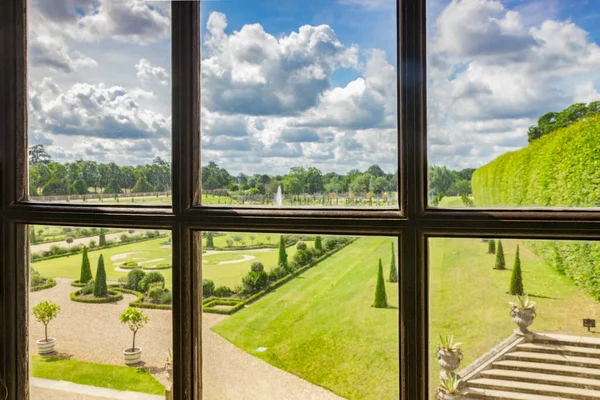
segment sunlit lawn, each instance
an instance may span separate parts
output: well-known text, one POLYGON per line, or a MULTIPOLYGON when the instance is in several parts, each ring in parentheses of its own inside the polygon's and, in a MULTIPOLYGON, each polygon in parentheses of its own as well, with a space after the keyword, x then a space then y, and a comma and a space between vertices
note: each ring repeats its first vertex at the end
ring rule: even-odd
POLYGON ((60 380, 73 382, 79 384, 112 389, 123 391, 129 391, 160 395, 165 394, 165 387, 158 381, 147 371, 141 368, 133 368, 129 367, 85 362, 69 359, 65 359, 37 356, 32 356, 31 373, 33 377, 55 380, 60 380))
POLYGON ((362 238, 250 306, 228 318, 212 329, 249 353, 283 369, 350 399, 398 399, 398 378, 399 374, 398 297, 397 284, 386 283, 388 299, 393 308, 385 309, 372 308, 378 258, 382 257, 387 275, 390 263, 392 238, 362 238), (258 347, 267 347, 265 352, 257 352, 258 347))
MULTIPOLYGON (((161 238, 99 250, 90 250, 88 254, 93 275, 95 276, 99 256, 102 254, 104 259, 106 272, 108 280, 115 281, 120 277, 126 276, 127 272, 121 272, 115 271, 116 264, 126 261, 133 260, 140 262, 162 258, 165 260, 145 264, 148 265, 154 265, 164 263, 171 264, 172 260, 171 249, 163 247, 168 238, 162 236, 161 238), (111 260, 111 257, 126 253, 133 253, 124 258, 111 260)), ((43 276, 50 278, 66 278, 79 279, 82 258, 82 254, 79 254, 32 263, 31 266, 43 276)), ((159 271, 165 278, 167 287, 171 287, 171 268, 159 271)))
POLYGON ((505 271, 494 270, 495 256, 487 253, 487 244, 478 239, 430 239, 431 260, 430 269, 430 361, 433 366, 432 385, 437 385, 437 366, 434 356, 439 334, 453 334, 462 345, 464 355, 463 368, 511 334, 516 326, 509 315, 509 301, 514 301, 514 297, 507 294, 517 243, 520 243, 524 288, 537 303, 537 318, 531 327, 531 331, 599 336, 596 332, 589 333, 582 326, 582 318, 593 318, 600 315, 600 304, 577 287, 567 278, 557 272, 533 253, 527 246, 527 241, 503 240, 507 267, 505 271))

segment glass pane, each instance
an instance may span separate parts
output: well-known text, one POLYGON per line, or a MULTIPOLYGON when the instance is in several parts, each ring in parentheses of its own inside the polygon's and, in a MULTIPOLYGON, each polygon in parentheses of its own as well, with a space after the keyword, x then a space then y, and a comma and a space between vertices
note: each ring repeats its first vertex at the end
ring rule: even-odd
POLYGON ((352 237, 247 233, 203 232, 202 272, 203 276, 203 386, 205 399, 399 399, 399 327, 398 290, 397 275, 397 239, 385 237, 352 237))
POLYGON ((600 246, 599 242, 502 239, 433 238, 429 240, 429 327, 430 399, 434 398, 437 389, 449 392, 456 388, 456 373, 462 381, 458 389, 470 398, 527 399, 540 398, 576 398, 581 395, 590 398, 600 395, 600 381, 596 372, 599 359, 600 339, 595 320, 600 313, 600 283, 598 276, 600 246), (448 374, 445 381, 440 378, 440 373, 448 374))
POLYGON ((29 297, 30 314, 29 331, 31 400, 71 399, 164 399, 171 389, 172 335, 172 313, 171 236, 169 231, 144 230, 123 228, 91 228, 30 225, 30 245, 31 259, 29 297))
POLYGON ((396 4, 395 0, 367 1, 350 0, 325 2, 318 0, 298 2, 294 0, 273 1, 251 0, 243 2, 213 1, 201 2, 202 79, 201 84, 202 205, 312 207, 397 207, 397 77, 396 4))
POLYGON ((97 202, 137 204, 170 204, 171 176, 171 65, 170 2, 160 1, 82 0, 28 0, 29 153, 29 193, 32 200, 47 202, 97 202))
POLYGON ((600 11, 600 3, 593 1, 568 2, 564 1, 442 1, 428 0, 428 69, 427 82, 428 86, 429 204, 442 207, 600 207, 598 155, 600 112, 600 27, 596 17, 600 11))

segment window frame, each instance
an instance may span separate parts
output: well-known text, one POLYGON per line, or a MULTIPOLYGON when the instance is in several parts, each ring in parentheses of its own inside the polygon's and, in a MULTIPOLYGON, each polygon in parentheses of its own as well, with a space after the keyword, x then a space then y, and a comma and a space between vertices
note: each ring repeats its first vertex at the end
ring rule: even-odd
POLYGON ((426 43, 425 0, 397 0, 398 76, 398 120, 399 210, 376 210, 272 209, 205 207, 200 205, 200 80, 199 2, 195 1, 172 1, 172 207, 125 207, 117 205, 99 205, 45 204, 28 201, 27 124, 27 0, 3 0, 0 4, 0 226, 0 378, 9 389, 8 400, 27 399, 29 394, 28 345, 23 339, 28 333, 28 223, 110 227, 125 226, 171 230, 173 234, 173 336, 175 363, 174 374, 174 394, 177 399, 201 400, 202 389, 200 271, 200 248, 197 235, 200 230, 232 230, 254 232, 294 232, 359 235, 389 235, 399 239, 400 318, 399 325, 400 375, 398 379, 401 399, 426 399, 428 395, 428 238, 444 236, 477 237, 515 237, 547 239, 600 239, 600 210, 460 210, 427 208, 426 43))

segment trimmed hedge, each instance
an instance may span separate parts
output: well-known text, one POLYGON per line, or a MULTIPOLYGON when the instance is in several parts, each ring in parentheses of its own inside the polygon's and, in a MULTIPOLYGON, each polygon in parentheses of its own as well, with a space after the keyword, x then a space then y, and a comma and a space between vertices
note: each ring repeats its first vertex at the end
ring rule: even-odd
POLYGON ((119 301, 123 299, 123 295, 119 290, 108 289, 108 297, 100 297, 84 298, 80 297, 82 290, 79 290, 70 294, 70 297, 72 301, 84 303, 91 303, 95 304, 108 303, 119 301))
POLYGON ((30 292, 35 292, 40 291, 46 289, 52 288, 52 287, 56 286, 56 282, 55 280, 50 278, 46 280, 46 283, 39 285, 31 287, 30 288, 30 292))
MULTIPOLYGON (((600 157, 600 116, 593 116, 565 128, 557 130, 536 140, 523 149, 502 155, 490 163, 476 170, 472 179, 473 192, 477 206, 493 206, 514 207, 518 206, 565 207, 600 207, 600 169, 597 164, 600 157)), ((526 241, 536 253, 560 273, 565 275, 595 298, 600 301, 600 243, 567 241, 547 241, 526 241)))
POLYGON ((355 241, 357 238, 350 238, 347 242, 324 254, 319 257, 314 259, 307 265, 294 271, 282 278, 269 284, 266 288, 255 294, 241 301, 241 302, 230 309, 218 309, 204 306, 212 302, 226 299, 214 297, 210 297, 203 300, 203 312, 230 315, 242 309, 247 305, 252 303, 303 273, 314 266, 328 258, 355 241))
POLYGON ((121 287, 123 286, 112 284, 114 285, 110 285, 109 284, 110 288, 123 293, 135 295, 138 299, 134 301, 129 303, 129 307, 133 307, 150 309, 171 310, 172 308, 172 304, 159 304, 147 303, 143 301, 144 297, 142 293, 132 290, 121 287))

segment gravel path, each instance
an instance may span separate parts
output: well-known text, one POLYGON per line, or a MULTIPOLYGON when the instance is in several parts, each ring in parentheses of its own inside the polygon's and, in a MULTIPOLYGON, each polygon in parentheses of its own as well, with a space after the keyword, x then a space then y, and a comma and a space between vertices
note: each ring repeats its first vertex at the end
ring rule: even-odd
MULTIPOLYGON (((202 317, 203 331, 203 374, 204 400, 281 400, 339 400, 343 398, 250 355, 215 333, 210 328, 228 316, 204 313, 202 317)), ((41 300, 51 299, 61 306, 61 312, 58 318, 49 324, 49 335, 57 338, 56 350, 59 354, 66 355, 78 360, 120 365, 124 365, 122 351, 126 347, 130 346, 131 334, 127 327, 119 323, 118 316, 134 297, 126 294, 121 302, 106 304, 89 304, 72 302, 69 298, 69 294, 77 289, 70 286, 70 280, 58 278, 56 287, 30 294, 30 306, 36 305, 41 300)), ((138 333, 136 343, 144 349, 142 357, 146 367, 165 385, 167 380, 161 370, 167 349, 171 348, 171 313, 166 311, 145 309, 144 312, 151 317, 150 323, 138 333)), ((30 333, 31 337, 30 344, 31 354, 37 353, 35 340, 43 337, 43 326, 31 318, 30 333)))
MULTIPOLYGON (((65 241, 61 241, 57 242, 53 242, 31 245, 30 248, 31 253, 37 253, 37 252, 50 250, 53 245, 57 245, 63 247, 69 247, 69 244, 65 241)), ((81 238, 75 239, 71 245, 82 244, 88 246, 90 241, 93 240, 98 244, 99 242, 99 236, 93 236, 91 237, 81 238)), ((120 232, 116 233, 105 234, 106 241, 107 240, 118 242, 120 241, 120 236, 125 233, 129 236, 129 232, 120 232)), ((140 235, 146 232, 145 230, 136 230, 132 235, 140 235)))

